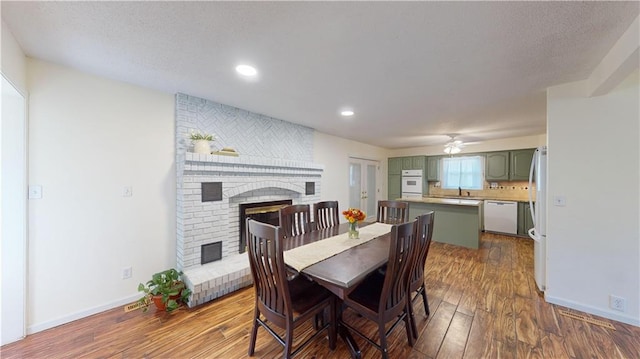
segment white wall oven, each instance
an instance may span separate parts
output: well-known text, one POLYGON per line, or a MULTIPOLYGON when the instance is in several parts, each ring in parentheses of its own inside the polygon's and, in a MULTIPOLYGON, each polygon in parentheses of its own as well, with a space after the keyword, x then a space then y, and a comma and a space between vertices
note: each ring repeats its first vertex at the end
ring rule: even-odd
POLYGON ((422 198, 423 194, 423 170, 402 170, 402 185, 401 190, 403 198, 422 198))

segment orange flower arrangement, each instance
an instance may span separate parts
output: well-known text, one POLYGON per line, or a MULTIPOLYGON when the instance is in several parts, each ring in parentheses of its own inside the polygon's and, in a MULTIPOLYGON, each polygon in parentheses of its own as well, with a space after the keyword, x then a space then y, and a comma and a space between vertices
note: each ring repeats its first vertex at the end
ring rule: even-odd
POLYGON ((349 209, 342 212, 343 216, 347 219, 349 223, 353 223, 364 220, 366 218, 366 214, 362 211, 360 209, 354 208, 349 208, 349 209))

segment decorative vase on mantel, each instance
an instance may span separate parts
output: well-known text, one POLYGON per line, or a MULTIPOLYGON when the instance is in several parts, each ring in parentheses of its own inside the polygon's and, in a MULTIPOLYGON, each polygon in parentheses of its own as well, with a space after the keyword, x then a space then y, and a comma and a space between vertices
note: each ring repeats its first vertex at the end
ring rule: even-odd
POLYGON ((349 239, 359 239, 359 230, 358 221, 354 221, 349 223, 348 236, 349 239))
POLYGON ((206 140, 195 140, 193 141, 194 145, 194 153, 205 154, 211 154, 211 150, 210 143, 212 141, 206 140))

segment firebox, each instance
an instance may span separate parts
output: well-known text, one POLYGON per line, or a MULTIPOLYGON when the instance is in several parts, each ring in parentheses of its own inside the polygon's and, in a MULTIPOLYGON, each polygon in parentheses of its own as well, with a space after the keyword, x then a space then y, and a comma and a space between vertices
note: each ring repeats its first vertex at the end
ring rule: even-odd
POLYGON ((277 201, 273 201, 249 203, 239 204, 239 212, 240 226, 239 237, 239 253, 244 253, 246 250, 246 218, 251 218, 260 222, 271 224, 276 226, 279 225, 279 209, 292 204, 292 200, 279 200, 277 201))

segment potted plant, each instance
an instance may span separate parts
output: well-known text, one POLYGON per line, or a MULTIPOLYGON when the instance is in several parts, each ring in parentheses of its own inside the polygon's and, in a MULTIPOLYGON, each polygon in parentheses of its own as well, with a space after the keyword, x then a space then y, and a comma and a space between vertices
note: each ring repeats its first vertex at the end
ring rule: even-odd
POLYGON ((153 274, 152 278, 146 284, 140 283, 138 287, 138 291, 145 292, 144 296, 139 301, 143 310, 147 312, 149 304, 149 300, 153 301, 158 311, 165 311, 170 312, 178 308, 181 303, 187 303, 191 292, 185 285, 181 278, 182 273, 173 268, 157 273, 153 274))
POLYGON ((210 154, 211 152, 210 142, 215 140, 215 136, 212 134, 202 133, 198 131, 197 132, 192 130, 189 137, 192 141, 194 145, 194 153, 210 154))

